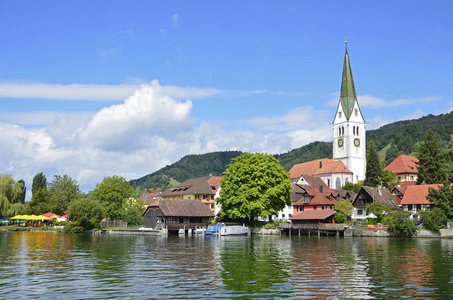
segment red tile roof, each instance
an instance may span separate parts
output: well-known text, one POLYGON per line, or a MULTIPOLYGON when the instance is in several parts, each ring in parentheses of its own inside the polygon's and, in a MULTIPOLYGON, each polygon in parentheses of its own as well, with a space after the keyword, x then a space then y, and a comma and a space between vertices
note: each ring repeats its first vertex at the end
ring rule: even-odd
POLYGON ((420 185, 416 185, 408 186, 405 192, 402 200, 400 204, 401 205, 424 204, 433 204, 426 199, 429 193, 429 188, 431 188, 438 189, 441 184, 424 184, 420 185))
POLYGON ((219 189, 220 181, 223 178, 219 176, 207 176, 209 177, 194 178, 186 181, 178 185, 163 192, 160 196, 163 197, 169 197, 181 195, 194 194, 215 195, 218 189, 219 189))
POLYGON ((59 218, 63 217, 62 216, 49 212, 41 215, 49 218, 52 218, 50 217, 55 216, 59 218))
POLYGON ((328 174, 335 173, 352 173, 344 164, 342 161, 337 161, 330 159, 326 158, 307 162, 294 165, 290 171, 290 178, 297 178, 303 175, 311 175, 309 176, 318 175, 328 174))
POLYGON ((307 210, 302 212, 301 212, 291 218, 291 220, 324 220, 329 217, 330 217, 335 214, 335 210, 307 210))
POLYGON ((383 170, 392 171, 396 173, 396 174, 411 173, 418 173, 417 165, 418 161, 416 157, 408 155, 400 155, 393 161, 387 166, 383 170))
POLYGON ((209 207, 200 200, 192 199, 160 199, 155 202, 149 206, 143 215, 145 215, 150 208, 154 207, 158 207, 162 212, 165 216, 182 217, 214 217, 214 215, 209 207))

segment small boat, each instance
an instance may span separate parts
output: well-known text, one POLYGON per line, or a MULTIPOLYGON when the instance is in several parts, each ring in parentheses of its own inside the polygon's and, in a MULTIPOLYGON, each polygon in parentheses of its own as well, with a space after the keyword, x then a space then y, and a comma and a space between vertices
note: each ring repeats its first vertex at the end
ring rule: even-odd
POLYGON ((222 223, 223 224, 212 226, 210 227, 205 230, 204 229, 204 234, 207 235, 212 235, 219 234, 220 231, 222 227, 226 226, 222 223))
POLYGON ((242 226, 238 225, 229 225, 227 226, 223 226, 220 230, 220 234, 221 236, 240 235, 247 235, 250 233, 250 229, 247 227, 243 225, 242 226))

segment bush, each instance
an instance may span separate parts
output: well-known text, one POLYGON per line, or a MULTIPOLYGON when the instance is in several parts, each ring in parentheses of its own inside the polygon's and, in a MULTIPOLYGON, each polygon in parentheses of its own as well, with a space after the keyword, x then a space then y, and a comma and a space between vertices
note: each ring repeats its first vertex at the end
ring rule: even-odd
POLYGON ((446 224, 448 221, 448 219, 443 210, 438 207, 435 207, 429 211, 423 212, 421 214, 421 219, 427 229, 431 230, 438 233, 440 232, 440 229, 446 228, 446 224))
POLYGON ((406 211, 397 210, 392 213, 392 218, 389 219, 389 230, 392 232, 405 235, 406 236, 411 236, 416 232, 417 228, 414 221, 409 219, 410 212, 404 212, 406 211))
POLYGON ((340 212, 336 212, 338 213, 335 213, 334 217, 335 223, 346 223, 348 220, 347 216, 344 214, 340 212))

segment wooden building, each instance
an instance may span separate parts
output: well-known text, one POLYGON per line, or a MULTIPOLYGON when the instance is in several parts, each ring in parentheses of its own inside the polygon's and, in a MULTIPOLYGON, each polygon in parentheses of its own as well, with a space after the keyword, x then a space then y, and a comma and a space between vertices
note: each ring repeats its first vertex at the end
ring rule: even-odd
POLYGON ((146 228, 167 229, 170 231, 176 231, 180 229, 186 229, 184 230, 199 228, 206 228, 209 219, 214 217, 214 215, 207 205, 202 202, 202 201, 194 199, 160 199, 149 205, 143 214, 143 226, 146 228))
POLYGON ((374 187, 362 186, 354 201, 352 203, 354 207, 353 219, 358 219, 375 218, 375 215, 366 215, 366 205, 370 204, 376 201, 381 202, 382 204, 395 210, 399 208, 393 197, 390 193, 386 188, 374 187))

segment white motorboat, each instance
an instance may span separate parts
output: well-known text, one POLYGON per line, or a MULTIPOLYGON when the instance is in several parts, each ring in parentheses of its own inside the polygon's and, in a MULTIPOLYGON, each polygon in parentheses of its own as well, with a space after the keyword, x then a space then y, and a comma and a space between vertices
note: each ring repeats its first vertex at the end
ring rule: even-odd
POLYGON ((247 227, 243 225, 242 226, 238 225, 228 225, 220 228, 220 234, 221 236, 238 235, 247 235, 250 233, 250 229, 247 227))

